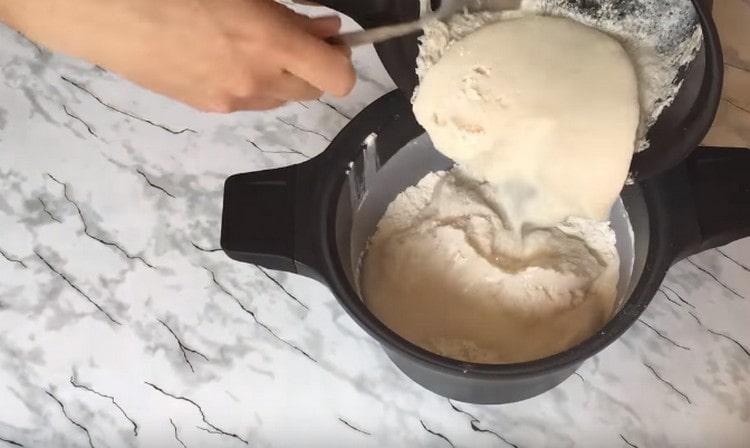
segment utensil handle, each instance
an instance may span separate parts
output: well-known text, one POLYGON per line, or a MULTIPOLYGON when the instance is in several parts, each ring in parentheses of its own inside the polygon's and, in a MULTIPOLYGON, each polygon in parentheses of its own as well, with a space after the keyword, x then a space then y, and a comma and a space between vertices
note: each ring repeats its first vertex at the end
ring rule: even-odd
POLYGON ((390 25, 363 30, 345 33, 325 39, 328 43, 338 45, 345 45, 351 47, 377 43, 400 37, 422 31, 423 21, 417 21, 393 25, 390 25))

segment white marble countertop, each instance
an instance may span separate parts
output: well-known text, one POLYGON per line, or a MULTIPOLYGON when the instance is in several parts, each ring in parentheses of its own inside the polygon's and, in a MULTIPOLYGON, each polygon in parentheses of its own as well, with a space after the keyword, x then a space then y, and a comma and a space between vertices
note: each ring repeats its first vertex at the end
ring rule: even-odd
POLYGON ((345 100, 294 104, 273 112, 207 116, 152 94, 95 67, 41 50, 8 28, 0 27, 0 350, 0 447, 327 447, 636 446, 640 447, 695 446, 748 447, 750 436, 750 246, 749 240, 691 257, 673 268, 654 302, 635 326, 558 388, 537 398, 506 406, 480 406, 457 403, 427 392, 400 373, 377 346, 341 309, 326 288, 310 280, 233 262, 218 250, 223 180, 230 174, 298 162, 319 153, 354 114, 393 86, 371 49, 354 52, 360 79, 354 94, 345 100))

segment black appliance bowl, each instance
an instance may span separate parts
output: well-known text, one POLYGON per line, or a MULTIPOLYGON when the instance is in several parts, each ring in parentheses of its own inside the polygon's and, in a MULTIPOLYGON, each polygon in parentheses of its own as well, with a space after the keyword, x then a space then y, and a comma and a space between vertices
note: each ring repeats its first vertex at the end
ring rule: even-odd
POLYGON ((507 403, 537 395, 564 381, 577 367, 623 334, 650 303, 669 267, 684 256, 750 235, 750 151, 701 147, 674 168, 625 188, 621 196, 625 211, 615 210, 613 217, 626 271, 621 271, 620 302, 616 314, 598 333, 567 351, 539 360, 519 364, 491 365, 464 362, 442 357, 416 346, 389 329, 370 312, 358 292, 356 268, 365 242, 373 231, 390 199, 430 170, 449 167, 449 161, 429 152, 429 142, 411 112, 411 104, 396 90, 368 106, 334 140, 324 153, 303 164, 272 170, 235 175, 226 180, 222 224, 221 247, 232 259, 310 276, 326 284, 349 315, 381 345, 395 364, 416 382, 436 393, 462 401, 478 403, 507 403), (632 227, 632 242, 626 235, 628 225, 632 227))

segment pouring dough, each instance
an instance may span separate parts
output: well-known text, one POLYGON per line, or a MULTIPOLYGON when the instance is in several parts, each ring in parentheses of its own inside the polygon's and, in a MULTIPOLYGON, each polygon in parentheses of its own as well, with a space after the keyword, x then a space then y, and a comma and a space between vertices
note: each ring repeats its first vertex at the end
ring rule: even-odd
POLYGON ((614 234, 605 220, 625 181, 634 146, 639 117, 637 85, 634 67, 619 43, 605 34, 567 19, 532 16, 487 25, 454 44, 424 76, 414 101, 415 114, 439 150, 459 163, 451 172, 430 174, 417 185, 404 191, 388 208, 372 238, 363 262, 361 285, 366 304, 390 328, 421 347, 454 359, 486 363, 507 363, 528 361, 555 354, 579 343, 603 327, 614 311, 619 263, 614 234))
POLYGON ((498 186, 498 201, 506 206, 515 227, 525 223, 539 226, 555 225, 570 215, 604 221, 626 179, 634 148, 639 118, 638 89, 635 69, 627 53, 616 40, 599 31, 565 18, 527 16, 487 25, 454 44, 424 76, 415 97, 414 112, 421 125, 426 129, 437 149, 469 170, 498 186))

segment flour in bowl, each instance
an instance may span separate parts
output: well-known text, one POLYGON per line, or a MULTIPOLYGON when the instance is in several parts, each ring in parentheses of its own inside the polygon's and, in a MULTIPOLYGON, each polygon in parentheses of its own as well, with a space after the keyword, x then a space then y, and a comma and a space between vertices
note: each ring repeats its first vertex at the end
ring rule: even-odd
POLYGON ((367 306, 387 326, 415 344, 440 355, 465 361, 496 364, 528 361, 555 354, 579 343, 600 329, 612 315, 615 304, 619 260, 615 247, 615 235, 607 224, 573 217, 553 227, 529 230, 522 236, 510 229, 497 210, 492 186, 454 167, 451 172, 432 173, 404 192, 389 206, 370 242, 362 267, 361 286, 367 306))

